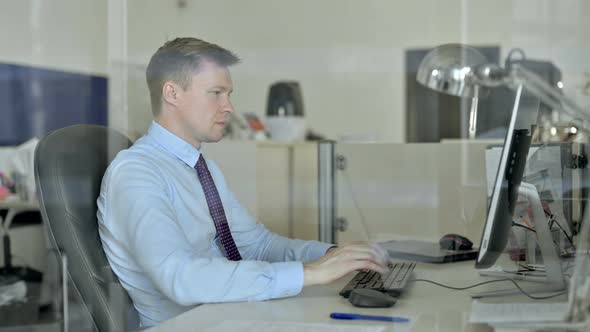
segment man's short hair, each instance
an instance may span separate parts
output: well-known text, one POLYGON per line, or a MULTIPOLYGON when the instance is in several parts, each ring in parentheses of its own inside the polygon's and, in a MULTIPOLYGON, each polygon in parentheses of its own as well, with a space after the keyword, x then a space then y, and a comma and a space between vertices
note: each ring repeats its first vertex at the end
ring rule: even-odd
POLYGON ((155 52, 150 61, 146 71, 146 78, 151 100, 152 113, 156 118, 161 111, 163 86, 166 81, 172 81, 178 84, 186 90, 192 82, 192 76, 198 71, 199 67, 203 61, 210 61, 221 66, 228 67, 241 61, 234 53, 217 45, 199 39, 188 37, 184 37, 168 41, 155 52))

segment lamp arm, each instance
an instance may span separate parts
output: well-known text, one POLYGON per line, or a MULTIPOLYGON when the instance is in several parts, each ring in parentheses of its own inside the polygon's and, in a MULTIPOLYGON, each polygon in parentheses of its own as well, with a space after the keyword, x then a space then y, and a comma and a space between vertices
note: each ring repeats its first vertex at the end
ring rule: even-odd
POLYGON ((556 88, 550 85, 536 74, 529 70, 518 64, 513 64, 506 79, 506 83, 512 88, 514 88, 521 84, 522 84, 524 88, 538 98, 544 103, 554 109, 557 110, 563 111, 574 119, 583 117, 582 118, 590 123, 590 111, 580 107, 574 102, 563 94, 556 88))

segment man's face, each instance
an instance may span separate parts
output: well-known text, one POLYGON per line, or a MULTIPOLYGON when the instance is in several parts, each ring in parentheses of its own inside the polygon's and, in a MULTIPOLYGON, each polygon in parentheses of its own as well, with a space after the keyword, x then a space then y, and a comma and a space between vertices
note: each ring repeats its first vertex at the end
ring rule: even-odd
POLYGON ((190 143, 198 147, 204 142, 216 142, 220 140, 228 123, 230 115, 234 110, 230 100, 230 96, 233 90, 233 86, 230 74, 227 68, 205 60, 201 65, 197 73, 192 76, 192 80, 187 89, 181 92, 177 110, 179 125, 183 133, 183 138, 189 140, 190 143))

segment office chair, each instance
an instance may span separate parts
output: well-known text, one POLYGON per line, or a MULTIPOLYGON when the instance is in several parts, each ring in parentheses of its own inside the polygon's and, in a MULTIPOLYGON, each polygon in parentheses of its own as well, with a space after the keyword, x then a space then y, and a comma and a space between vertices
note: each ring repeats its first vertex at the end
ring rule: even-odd
MULTIPOLYGON (((76 125, 52 131, 40 141, 36 147, 34 164, 37 189, 42 217, 49 231, 49 235, 62 258, 62 270, 68 269, 66 274, 62 275, 62 284, 67 287, 67 273, 69 274, 92 318, 96 328, 101 332, 120 332, 138 328, 138 316, 127 293, 121 286, 111 269, 104 253, 98 231, 96 201, 99 195, 102 178, 110 162, 119 151, 129 147, 131 143, 128 138, 116 131, 105 127, 93 125, 76 125)), ((68 330, 67 290, 63 290, 63 315, 64 331, 68 330)))

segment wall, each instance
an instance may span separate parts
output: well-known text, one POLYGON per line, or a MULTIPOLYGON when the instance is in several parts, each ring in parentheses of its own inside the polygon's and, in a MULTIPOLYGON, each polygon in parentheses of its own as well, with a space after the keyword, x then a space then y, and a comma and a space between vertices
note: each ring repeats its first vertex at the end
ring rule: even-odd
POLYGON ((589 97, 582 94, 582 87, 590 78, 590 64, 585 58, 590 50, 590 21, 585 19, 590 13, 590 3, 583 0, 554 1, 550 0, 469 0, 426 0, 404 1, 382 0, 307 0, 193 1, 129 0, 125 1, 69 0, 0 1, 0 46, 0 61, 84 73, 119 75, 125 62, 127 74, 119 77, 130 82, 126 87, 114 85, 109 92, 117 101, 110 114, 114 127, 125 127, 133 138, 141 135, 149 124, 151 117, 144 79, 144 70, 151 54, 167 39, 182 35, 198 36, 231 48, 242 57, 243 63, 233 69, 235 87, 234 101, 238 110, 264 114, 268 86, 278 79, 295 79, 302 83, 308 125, 332 138, 343 136, 375 137, 387 141, 401 142, 404 136, 404 112, 403 53, 406 48, 434 46, 441 43, 457 41, 481 45, 500 44, 504 56, 511 47, 521 47, 532 57, 552 60, 563 70, 567 93, 583 106, 590 106, 589 97), (127 89, 120 99, 113 91, 127 89))
POLYGON ((151 55, 165 40, 178 36, 197 36, 231 48, 242 57, 243 63, 232 69, 235 88, 234 103, 239 111, 252 111, 264 116, 268 86, 281 78, 301 81, 308 125, 332 138, 350 135, 399 142, 404 138, 405 111, 403 73, 403 53, 406 48, 429 47, 448 42, 462 42, 480 45, 500 45, 504 56, 511 47, 522 47, 528 56, 552 60, 563 70, 567 93, 584 105, 590 105, 587 96, 582 96, 580 87, 584 78, 583 70, 590 72, 590 64, 584 59, 589 50, 590 24, 585 18, 590 14, 590 3, 582 0, 552 1, 527 0, 523 1, 456 0, 446 1, 429 0, 401 1, 376 0, 360 1, 351 0, 297 1, 284 0, 218 1, 184 1, 128 0, 128 60, 130 65, 129 106, 129 131, 139 136, 150 122, 149 102, 142 73, 151 55))
POLYGON ((25 1, 0 1, 0 44, 2 48, 0 55, 0 145, 10 145, 19 144, 35 136, 40 138, 48 132, 64 126, 80 123, 107 124, 107 67, 106 46, 107 36, 105 32, 107 20, 105 3, 90 0, 80 1, 71 0, 51 1, 29 0, 25 1))
POLYGON ((107 15, 107 5, 105 1, 85 0, 21 0, 19 1, 0 1, 0 43, 1 47, 0 62, 28 65, 74 72, 103 75, 107 75, 107 37, 106 33, 107 15))
MULTIPOLYGON (((105 1, 85 0, 20 0, 16 1, 0 1, 0 63, 14 64, 34 67, 37 73, 46 69, 60 71, 60 77, 80 76, 75 74, 87 74, 107 77, 107 5, 105 1)), ((11 241, 14 265, 26 265, 44 271, 48 260, 53 262, 53 257, 47 255, 45 248, 45 239, 40 225, 11 228, 11 241)), ((52 110, 57 105, 71 104, 73 100, 64 100, 63 96, 73 85, 55 84, 50 87, 51 81, 43 81, 42 84, 23 85, 18 87, 24 90, 22 94, 45 102, 50 101, 53 105, 37 105, 46 110, 52 110)), ((0 103, 0 121, 11 120, 12 110, 3 109, 9 104, 4 98, 0 103)), ((1 148, 4 153, 0 153, 0 171, 6 171, 9 167, 7 159, 9 148, 1 148)), ((85 97, 79 94, 74 99, 78 100, 85 97)), ((4 89, 2 96, 11 90, 4 89)), ((77 91, 85 87, 76 86, 77 91)), ((17 102, 27 105, 25 100, 17 102)), ((6 77, 0 77, 0 80, 6 80, 6 77)))

